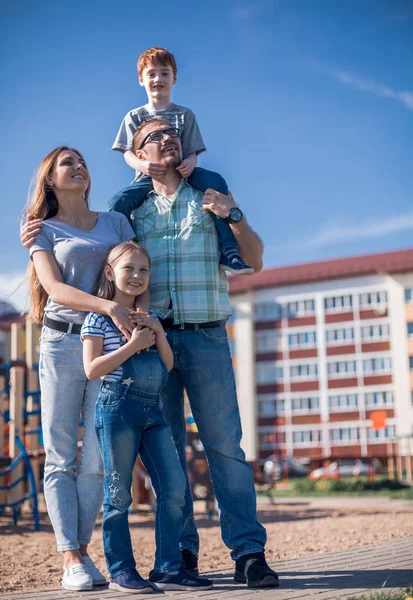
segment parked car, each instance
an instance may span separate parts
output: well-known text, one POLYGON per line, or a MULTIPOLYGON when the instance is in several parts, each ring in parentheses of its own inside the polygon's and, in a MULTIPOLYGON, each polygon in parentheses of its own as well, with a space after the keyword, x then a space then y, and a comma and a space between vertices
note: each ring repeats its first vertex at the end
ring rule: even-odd
POLYGON ((271 455, 265 459, 263 467, 264 476, 268 481, 271 477, 275 481, 279 481, 288 473, 288 477, 294 478, 297 477, 306 477, 308 473, 308 470, 306 466, 298 460, 291 457, 282 457, 271 455))
POLYGON ((370 463, 357 459, 358 460, 337 461, 331 462, 328 466, 315 469, 309 475, 309 479, 324 479, 333 478, 350 477, 367 476, 371 473, 371 469, 375 473, 380 471, 381 467, 379 462, 373 461, 370 463))

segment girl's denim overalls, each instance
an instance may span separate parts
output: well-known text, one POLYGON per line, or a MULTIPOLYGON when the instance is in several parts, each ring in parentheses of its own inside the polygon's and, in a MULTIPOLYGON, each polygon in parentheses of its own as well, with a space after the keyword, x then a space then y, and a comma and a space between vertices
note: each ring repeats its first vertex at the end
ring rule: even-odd
POLYGON ((168 372, 154 345, 149 349, 134 355, 123 364, 123 378, 117 382, 102 381, 96 410, 95 425, 104 465, 104 500, 102 526, 105 555, 110 576, 115 577, 135 567, 128 522, 128 509, 132 501, 131 494, 132 475, 138 453, 152 481, 157 501, 155 537, 156 541, 155 572, 175 572, 179 569, 181 558, 179 539, 182 523, 182 510, 184 503, 185 479, 170 429, 161 411, 160 392, 168 379, 168 372))

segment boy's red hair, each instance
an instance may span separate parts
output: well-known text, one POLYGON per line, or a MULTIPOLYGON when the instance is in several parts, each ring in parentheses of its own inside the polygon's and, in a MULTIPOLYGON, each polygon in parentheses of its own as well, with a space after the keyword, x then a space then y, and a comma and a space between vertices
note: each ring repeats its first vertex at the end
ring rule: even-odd
POLYGON ((140 78, 142 77, 143 70, 151 64, 159 64, 163 66, 171 66, 175 79, 177 75, 177 68, 175 59, 172 53, 166 49, 161 47, 151 47, 142 53, 139 58, 137 64, 138 73, 140 78))

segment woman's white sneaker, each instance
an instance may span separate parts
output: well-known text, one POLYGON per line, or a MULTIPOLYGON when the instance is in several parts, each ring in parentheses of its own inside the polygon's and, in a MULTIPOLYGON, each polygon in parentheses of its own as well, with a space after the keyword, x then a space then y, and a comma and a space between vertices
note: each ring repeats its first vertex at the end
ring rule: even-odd
POLYGON ((85 591, 93 589, 93 581, 91 576, 88 572, 84 564, 80 563, 81 564, 75 564, 68 568, 64 567, 64 574, 62 580, 62 587, 67 590, 76 591, 85 591))
POLYGON ((105 577, 96 566, 93 561, 89 556, 83 556, 82 559, 87 571, 92 578, 94 586, 98 586, 105 585, 108 583, 105 577))

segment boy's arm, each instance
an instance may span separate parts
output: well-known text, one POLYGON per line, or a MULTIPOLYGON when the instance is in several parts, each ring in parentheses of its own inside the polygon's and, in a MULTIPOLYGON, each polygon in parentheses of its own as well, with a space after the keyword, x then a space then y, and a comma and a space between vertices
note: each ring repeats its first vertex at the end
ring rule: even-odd
POLYGON ((124 157, 125 161, 129 166, 135 170, 139 171, 151 177, 162 176, 166 171, 166 167, 159 163, 152 163, 154 162, 140 160, 135 153, 127 149, 124 153, 124 157))
MULTIPOLYGON (((253 267, 255 272, 259 272, 263 266, 263 244, 260 238, 251 228, 246 221, 245 215, 240 222, 230 224, 230 228, 237 242, 240 255, 245 262, 253 267)), ((204 209, 208 210, 220 217, 225 219, 228 215, 229 209, 236 206, 236 204, 231 192, 226 195, 209 188, 204 194, 203 203, 204 209)))
POLYGON ((189 177, 194 169, 197 165, 197 156, 194 152, 184 159, 182 161, 176 168, 178 170, 182 177, 189 177))

